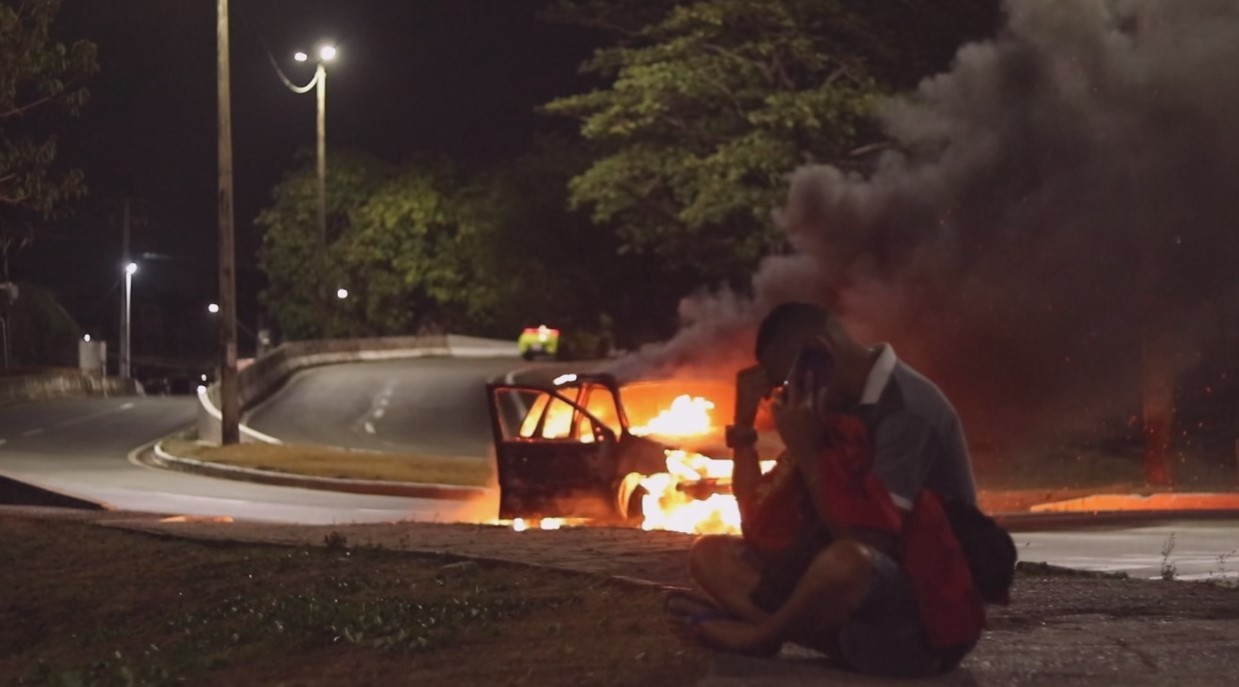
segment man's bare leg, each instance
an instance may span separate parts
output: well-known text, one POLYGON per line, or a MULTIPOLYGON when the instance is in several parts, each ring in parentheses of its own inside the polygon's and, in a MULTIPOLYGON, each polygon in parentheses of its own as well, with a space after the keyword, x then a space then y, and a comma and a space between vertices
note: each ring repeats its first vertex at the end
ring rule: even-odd
POLYGON ((737 621, 721 619, 702 622, 698 628, 698 636, 706 643, 717 648, 740 653, 769 654, 785 641, 794 641, 833 654, 835 636, 860 605, 868 588, 872 566, 870 549, 866 546, 849 540, 838 540, 819 553, 796 585, 788 601, 773 614, 765 614, 764 619, 750 620, 743 617, 737 621))
POLYGON ((742 555, 743 548, 742 539, 726 536, 703 536, 694 543, 689 558, 690 572, 694 580, 720 607, 735 617, 751 623, 761 623, 771 615, 752 602, 751 595, 759 581, 760 571, 742 555))

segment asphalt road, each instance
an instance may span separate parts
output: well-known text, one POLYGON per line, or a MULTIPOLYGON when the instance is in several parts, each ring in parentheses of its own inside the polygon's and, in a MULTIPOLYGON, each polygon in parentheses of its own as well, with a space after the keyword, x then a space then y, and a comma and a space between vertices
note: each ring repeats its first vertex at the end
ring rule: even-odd
POLYGON ((473 503, 348 494, 244 483, 156 469, 130 462, 128 455, 133 450, 194 422, 196 401, 189 397, 116 398, 64 399, 8 406, 0 410, 0 474, 80 498, 109 504, 116 509, 186 515, 221 516, 264 521, 315 523, 376 522, 402 520, 474 521, 494 517, 495 504, 488 499, 473 503))
POLYGON ((484 458, 489 456, 492 437, 484 383, 528 365, 514 359, 474 359, 426 358, 405 360, 351 363, 302 370, 272 397, 246 416, 246 425, 289 443, 308 443, 385 451, 408 451, 426 454, 484 458))
MULTIPOLYGON (((195 412, 193 398, 62 399, 0 408, 0 473, 122 509, 193 515, 227 515, 240 519, 311 523, 395 521, 406 519, 453 521, 488 520, 494 516, 494 501, 467 503, 346 494, 259 485, 163 471, 131 463, 126 457, 134 449, 193 422, 195 412)), ((475 457, 487 455, 490 441, 488 411, 481 385, 485 380, 524 368, 520 361, 426 359, 323 367, 302 373, 250 418, 256 428, 290 441, 307 441, 383 450, 396 449, 475 457)), ((1172 565, 1178 578, 1235 577, 1239 567, 1239 519, 1229 520, 1178 521, 1015 534, 1022 559, 1096 570, 1124 571, 1139 577, 1158 577, 1164 565, 1172 565)))
POLYGON ((1239 513, 1234 520, 1170 520, 1110 527, 1084 527, 1077 529, 1013 534, 1021 560, 1048 562, 1067 567, 1110 572, 1125 572, 1134 577, 1161 578, 1163 566, 1168 566, 1176 579, 1201 580, 1239 577, 1239 513))

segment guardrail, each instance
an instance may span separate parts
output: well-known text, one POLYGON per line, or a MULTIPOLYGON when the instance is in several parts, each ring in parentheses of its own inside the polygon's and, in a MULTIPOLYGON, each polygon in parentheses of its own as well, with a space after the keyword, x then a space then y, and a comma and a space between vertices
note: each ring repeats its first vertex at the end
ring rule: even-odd
POLYGON ((6 376, 0 377, 0 404, 24 401, 40 400, 70 396, 83 396, 132 395, 140 393, 140 386, 133 380, 124 380, 117 377, 104 377, 84 375, 76 372, 43 372, 37 374, 6 376))
MULTIPOLYGON (((297 371, 312 367, 349 362, 427 357, 517 357, 517 344, 512 342, 449 334, 445 335, 304 341, 292 342, 281 345, 239 372, 238 377, 239 404, 242 411, 262 401, 280 388, 297 371)), ((200 440, 219 443, 221 438, 218 383, 199 391, 198 436, 200 440)), ((278 439, 241 425, 241 438, 243 442, 281 443, 278 439)))

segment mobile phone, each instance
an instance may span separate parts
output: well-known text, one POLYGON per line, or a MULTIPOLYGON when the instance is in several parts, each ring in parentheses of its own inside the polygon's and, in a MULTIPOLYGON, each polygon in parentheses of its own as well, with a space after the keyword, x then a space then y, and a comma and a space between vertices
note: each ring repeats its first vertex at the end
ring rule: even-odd
POLYGON ((835 368, 835 359, 830 352, 819 346, 808 345, 801 349, 793 363, 784 382, 785 386, 801 383, 807 373, 812 373, 816 385, 821 386, 827 383, 835 368))

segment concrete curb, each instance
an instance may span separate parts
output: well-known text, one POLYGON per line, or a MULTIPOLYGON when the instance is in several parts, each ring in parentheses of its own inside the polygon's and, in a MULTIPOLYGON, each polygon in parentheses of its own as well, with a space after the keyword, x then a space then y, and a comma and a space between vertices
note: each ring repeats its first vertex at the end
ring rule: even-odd
POLYGON ((155 444, 152 450, 138 454, 138 460, 148 465, 211 477, 280 486, 361 494, 466 501, 486 496, 490 491, 482 487, 452 486, 433 484, 316 477, 225 465, 176 456, 163 449, 162 441, 155 444))
POLYGON ((1143 511, 1037 513, 1023 512, 990 514, 996 522, 1012 533, 1035 532, 1044 532, 1067 529, 1100 528, 1119 526, 1129 526, 1142 523, 1153 524, 1178 520, 1230 520, 1239 519, 1239 510, 1151 510, 1143 511))

